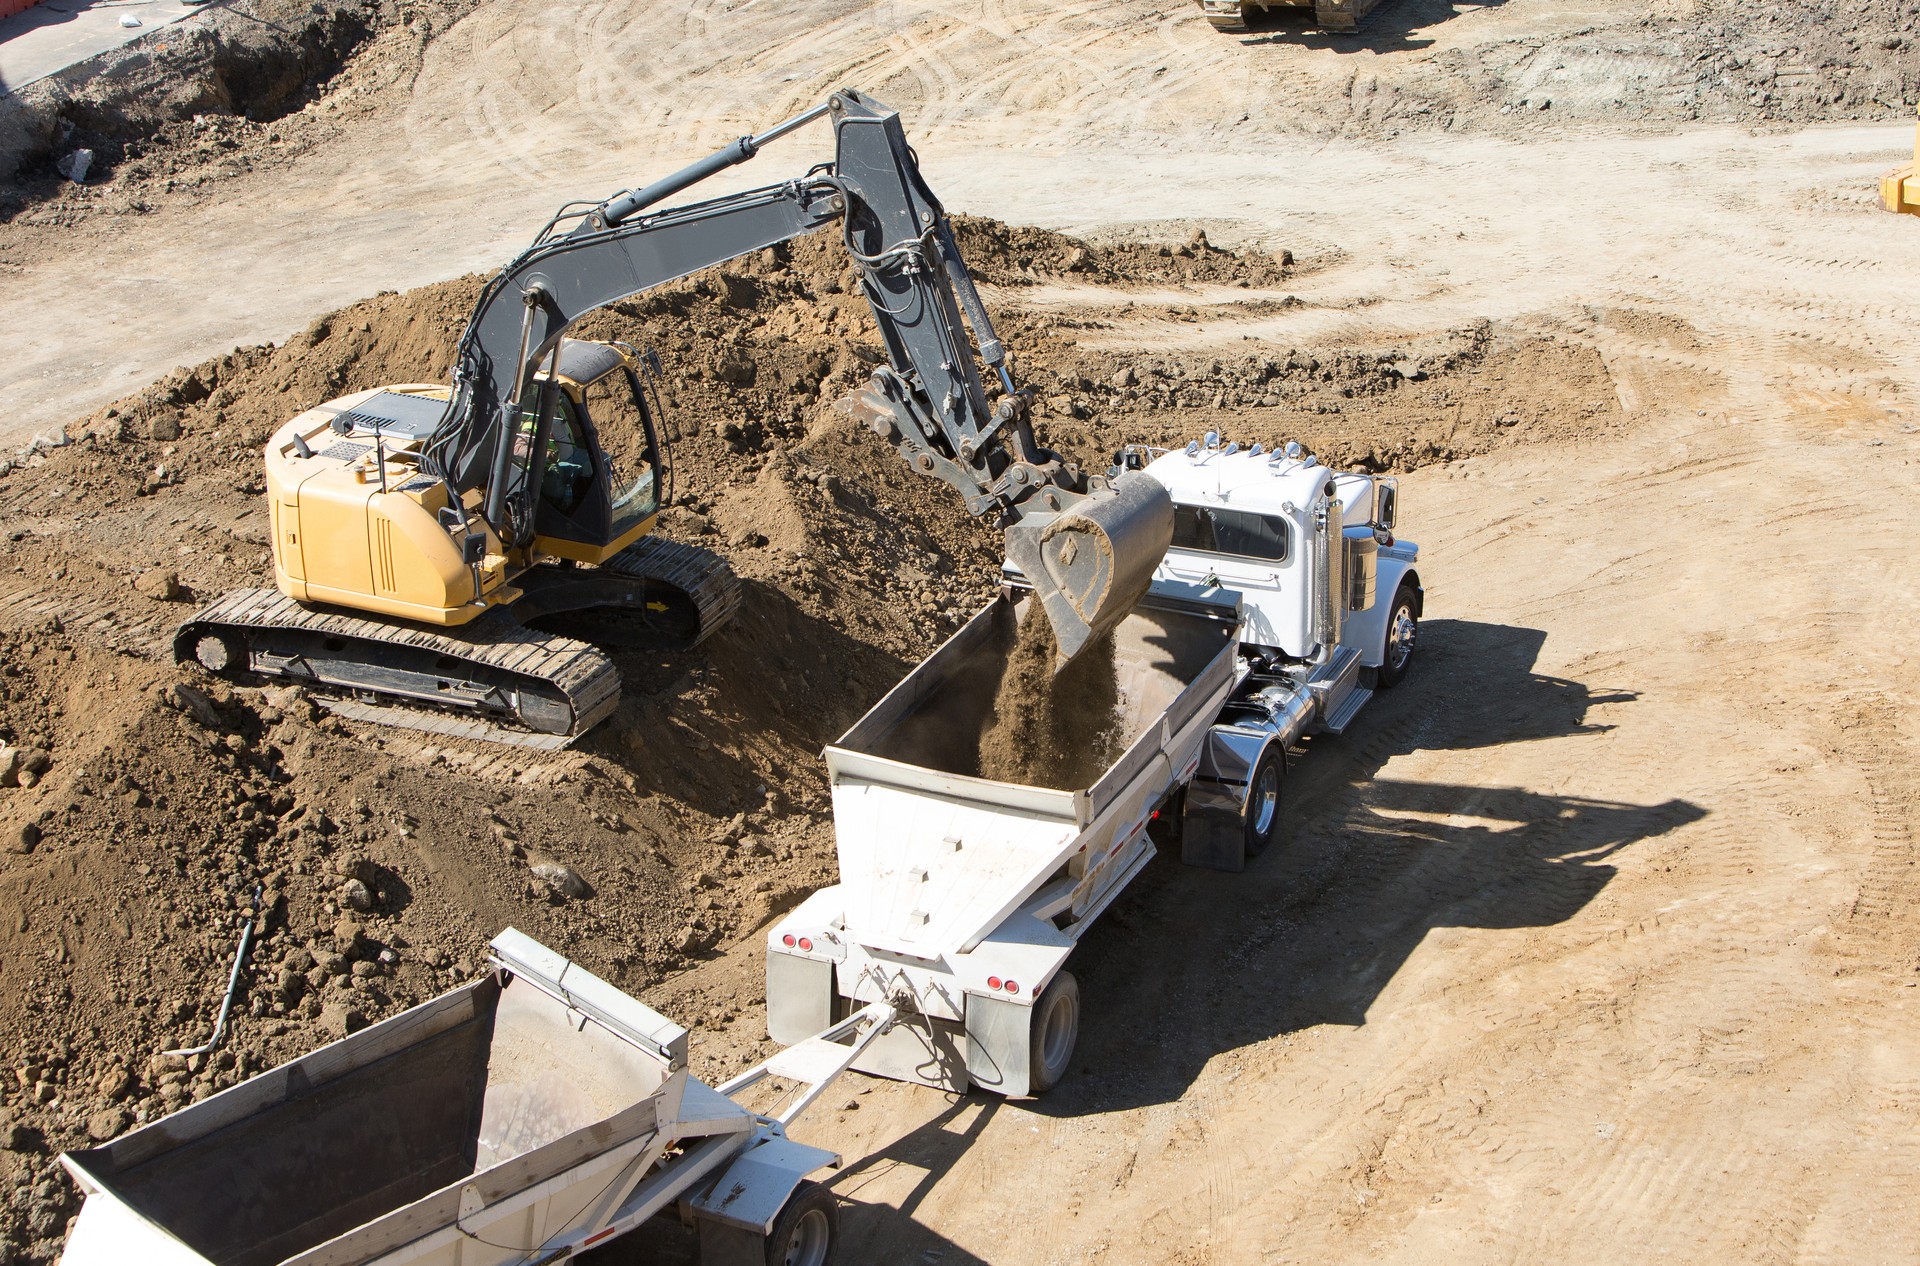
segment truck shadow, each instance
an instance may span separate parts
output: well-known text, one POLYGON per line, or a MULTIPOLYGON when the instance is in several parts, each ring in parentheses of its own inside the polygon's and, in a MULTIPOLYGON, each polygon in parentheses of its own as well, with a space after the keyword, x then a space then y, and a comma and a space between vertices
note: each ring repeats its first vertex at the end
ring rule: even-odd
POLYGON ((1502 4, 1505 0, 1479 0, 1456 7, 1450 0, 1385 0, 1361 21, 1359 32, 1342 34, 1326 31, 1317 24, 1311 7, 1290 7, 1253 11, 1247 17, 1245 33, 1223 34, 1221 38, 1238 39, 1244 46, 1282 45, 1347 54, 1366 52, 1378 54, 1430 48, 1435 41, 1417 33, 1466 13, 1502 4))
POLYGON ((1319 738, 1289 772, 1283 834, 1270 851, 1238 875, 1188 869, 1166 850, 1090 934, 1072 961, 1086 1005, 1074 1075, 1032 1107, 1045 1114, 1080 1115, 1177 1100, 1210 1059, 1228 1050, 1325 1023, 1357 1026, 1415 948, 1436 928, 1541 928, 1569 920, 1602 891, 1617 871, 1607 860, 1628 847, 1703 818, 1707 810, 1685 800, 1627 803, 1506 786, 1409 782, 1375 777, 1389 758, 1419 749, 1459 750, 1603 734, 1613 727, 1587 720, 1594 706, 1630 704, 1637 696, 1532 672, 1544 633, 1457 620, 1427 622, 1417 674, 1369 706, 1344 738, 1319 738))

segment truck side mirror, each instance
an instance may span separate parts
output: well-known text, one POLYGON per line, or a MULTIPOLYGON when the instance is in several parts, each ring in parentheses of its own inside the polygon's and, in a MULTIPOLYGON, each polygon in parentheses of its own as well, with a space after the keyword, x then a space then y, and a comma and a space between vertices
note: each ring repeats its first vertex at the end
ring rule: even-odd
POLYGON ((1383 480, 1378 483, 1376 507, 1376 526, 1390 530, 1396 526, 1397 518, 1397 482, 1392 480, 1383 480))

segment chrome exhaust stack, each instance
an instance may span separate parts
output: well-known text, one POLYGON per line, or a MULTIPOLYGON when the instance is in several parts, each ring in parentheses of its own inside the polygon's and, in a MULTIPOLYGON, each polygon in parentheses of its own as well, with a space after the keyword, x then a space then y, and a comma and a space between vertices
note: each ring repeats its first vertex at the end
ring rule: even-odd
POLYGON ((1005 532, 1007 557, 1027 579, 1054 629, 1057 652, 1056 671, 1124 618, 1145 593, 1172 539, 1174 513, 1171 498, 1163 484, 1139 471, 1119 475, 1108 488, 1096 488, 1056 512, 1028 512, 1005 532))

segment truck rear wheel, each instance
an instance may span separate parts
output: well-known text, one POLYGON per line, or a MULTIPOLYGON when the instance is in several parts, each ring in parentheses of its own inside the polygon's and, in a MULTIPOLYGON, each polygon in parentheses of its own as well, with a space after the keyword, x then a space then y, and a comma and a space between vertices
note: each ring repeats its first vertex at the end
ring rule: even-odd
POLYGON ((1419 613, 1417 597, 1413 588, 1403 582, 1397 589, 1389 612, 1382 653, 1382 661, 1374 676, 1376 687, 1383 689, 1390 688, 1403 680, 1409 671, 1417 639, 1419 613))
POLYGON ((1052 980, 1031 1008, 1029 1093, 1037 1095, 1053 1088, 1066 1076, 1076 1044, 1080 1013, 1080 992, 1076 978, 1063 969, 1052 980))
POLYGON ((817 1182, 807 1181, 799 1185, 783 1207, 766 1239, 766 1260, 769 1266, 826 1266, 831 1260, 837 1236, 837 1202, 831 1191, 817 1182))
POLYGON ((1283 776, 1283 753, 1275 750, 1276 744, 1271 744, 1262 755, 1249 782, 1245 814, 1245 855, 1248 860, 1257 857, 1272 841, 1277 833, 1283 776))

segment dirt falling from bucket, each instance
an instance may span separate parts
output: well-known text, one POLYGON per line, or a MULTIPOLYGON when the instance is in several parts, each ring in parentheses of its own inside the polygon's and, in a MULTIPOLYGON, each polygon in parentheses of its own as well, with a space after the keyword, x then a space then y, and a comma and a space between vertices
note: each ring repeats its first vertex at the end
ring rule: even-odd
POLYGON ((993 717, 982 736, 979 749, 981 775, 995 780, 1064 790, 1088 787, 1118 755, 1123 738, 1119 718, 1119 688, 1111 633, 1096 640, 1056 675, 1053 669, 1057 651, 1052 627, 1038 601, 1032 601, 1021 624, 996 695, 993 717))

